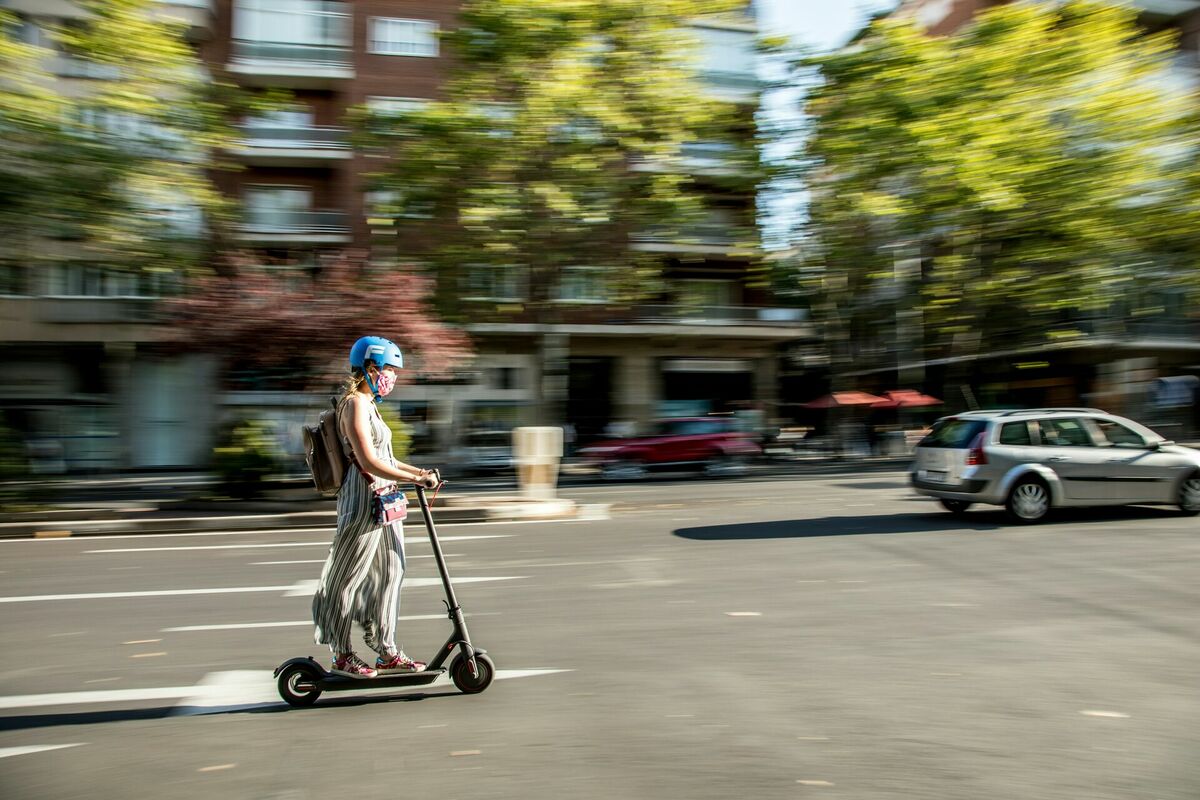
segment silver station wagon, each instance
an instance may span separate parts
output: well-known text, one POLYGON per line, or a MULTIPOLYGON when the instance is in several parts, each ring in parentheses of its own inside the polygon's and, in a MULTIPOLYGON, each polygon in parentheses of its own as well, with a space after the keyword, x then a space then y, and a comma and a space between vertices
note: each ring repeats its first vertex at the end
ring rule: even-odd
POLYGON ((1095 409, 1077 408, 1046 408, 1021 410, 972 411, 940 419, 918 446, 909 477, 917 493, 938 499, 946 509, 958 515, 977 503, 1005 506, 1011 520, 1028 524, 1043 520, 1052 508, 1136 504, 1176 505, 1186 515, 1200 514, 1200 451, 1174 444, 1134 421, 1095 409))

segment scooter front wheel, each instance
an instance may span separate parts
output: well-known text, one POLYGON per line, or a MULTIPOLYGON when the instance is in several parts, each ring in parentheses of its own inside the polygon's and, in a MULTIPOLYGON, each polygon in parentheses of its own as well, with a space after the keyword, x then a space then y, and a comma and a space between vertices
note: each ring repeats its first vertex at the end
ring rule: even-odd
POLYGON ((277 681, 278 690, 283 700, 293 707, 307 707, 315 703, 322 693, 318 683, 320 676, 310 667, 300 664, 293 664, 280 672, 277 681))
POLYGON ((451 678, 455 686, 465 694, 470 694, 482 692, 489 686, 495 675, 495 665, 488 655, 477 654, 475 658, 477 673, 472 675, 469 660, 460 653, 453 660, 450 667, 451 678))

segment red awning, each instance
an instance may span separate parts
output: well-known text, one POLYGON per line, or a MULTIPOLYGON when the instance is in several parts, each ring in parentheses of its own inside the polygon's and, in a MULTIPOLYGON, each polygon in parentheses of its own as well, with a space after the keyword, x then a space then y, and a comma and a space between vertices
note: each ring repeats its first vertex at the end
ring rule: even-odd
POLYGON ((871 408, 911 408, 941 405, 943 401, 915 390, 894 390, 885 392, 886 397, 879 402, 872 404, 871 408))
POLYGON ((880 402, 886 402, 886 398, 858 391, 849 391, 847 392, 835 392, 804 404, 803 407, 814 409, 823 409, 839 407, 860 406, 871 406, 880 402))

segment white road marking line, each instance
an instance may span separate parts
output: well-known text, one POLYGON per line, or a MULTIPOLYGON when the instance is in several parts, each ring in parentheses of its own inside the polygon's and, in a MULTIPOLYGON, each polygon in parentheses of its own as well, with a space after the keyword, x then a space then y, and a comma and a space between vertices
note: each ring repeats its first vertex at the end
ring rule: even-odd
POLYGON ((214 765, 198 768, 196 772, 207 772, 220 771, 234 768, 238 765, 235 763, 225 763, 227 764, 214 765))
POLYGON ((832 787, 836 785, 828 781, 820 780, 797 780, 796 783, 801 785, 817 787, 832 787))
POLYGON ((130 658, 145 658, 160 657, 168 655, 168 653, 164 651, 165 652, 158 652, 135 654, 131 655, 130 658))
POLYGON ((733 617, 758 617, 762 616, 762 612, 739 611, 737 612, 725 612, 725 615, 733 617))
MULTIPOLYGON (((232 544, 201 546, 96 549, 83 551, 86 554, 98 554, 188 551, 242 549, 303 547, 330 547, 330 540, 323 541, 252 544, 232 544)), ((475 535, 439 537, 440 541, 444 542, 504 538, 509 538, 513 535, 497 534, 493 535, 475 535)), ((406 538, 405 546, 413 544, 428 543, 427 539, 414 538, 410 539, 406 538)))
POLYGON ((86 745, 86 743, 71 743, 69 744, 45 745, 24 746, 4 748, 0 748, 0 758, 10 757, 49 751, 86 745))
POLYGON ((1082 710, 1080 714, 1093 717, 1110 718, 1118 718, 1125 719, 1130 717, 1130 715, 1122 712, 1099 710, 1082 710))
POLYGON ((977 604, 969 603, 931 603, 927 605, 933 607, 956 608, 962 608, 977 607, 977 604))
POLYGON ((123 642, 124 645, 132 645, 153 643, 157 643, 162 641, 162 639, 145 639, 143 640, 134 640, 123 642))
POLYGON ((31 695, 0 696, 0 709, 6 709, 98 703, 110 703, 131 702, 149 700, 176 699, 189 696, 197 690, 193 685, 183 687, 171 687, 113 690, 100 690, 31 695))
MULTIPOLYGON (((0 597, 0 603, 11 603, 76 600, 151 597, 272 592, 282 592, 285 597, 313 595, 319 582, 315 579, 282 586, 238 587, 117 592, 0 597)), ((461 577, 453 579, 455 583, 473 583, 522 579, 529 576, 490 576, 488 577, 461 577)), ((414 578, 403 581, 406 588, 419 588, 433 586, 441 586, 441 578, 414 578)))
POLYGON ((70 600, 173 596, 262 592, 281 592, 291 590, 295 586, 270 586, 268 587, 237 587, 206 589, 192 589, 95 593, 0 597, 0 603, 37 602, 47 601, 70 600))
MULTIPOLYGON (((252 629, 283 627, 310 627, 315 623, 310 619, 304 620, 249 623, 236 623, 184 626, 164 628, 160 632, 193 632, 252 629)), ((448 618, 444 612, 439 614, 405 615, 397 617, 398 621, 442 620, 448 618)), ((500 612, 477 612, 464 614, 465 617, 492 616, 500 615, 500 612)))
MULTIPOLYGON (((323 564, 328 559, 316 559, 314 560, 297 560, 275 561, 249 562, 249 565, 284 565, 307 564, 323 564)), ((405 559, 429 559, 435 557, 431 554, 422 554, 418 555, 408 555, 405 559)), ((444 558, 460 557, 462 554, 452 553, 443 553, 444 558)))
MULTIPOLYGON (((182 695, 173 712, 176 716, 188 716, 281 705, 273 672, 269 670, 232 670, 208 674, 195 686, 182 695)), ((496 670, 495 680, 533 677, 572 671, 564 669, 537 668, 496 670)), ((369 680, 364 680, 362 691, 386 692, 393 693, 404 690, 400 687, 371 686, 369 680)), ((408 687, 417 690, 452 685, 448 675, 442 675, 434 682, 423 687, 408 687)))
POLYGON ((281 701, 277 693, 273 672, 269 670, 232 670, 209 673, 185 696, 177 704, 171 715, 190 716, 274 705, 281 701))
MULTIPOLYGON (((310 596, 314 594, 319 584, 319 580, 313 579, 299 581, 287 589, 283 596, 290 597, 310 596)), ((478 583, 498 581, 507 581, 527 578, 529 576, 488 576, 486 577, 456 577, 451 580, 455 584, 478 583)), ((407 578, 403 581, 402 588, 422 588, 442 585, 441 578, 407 578)))

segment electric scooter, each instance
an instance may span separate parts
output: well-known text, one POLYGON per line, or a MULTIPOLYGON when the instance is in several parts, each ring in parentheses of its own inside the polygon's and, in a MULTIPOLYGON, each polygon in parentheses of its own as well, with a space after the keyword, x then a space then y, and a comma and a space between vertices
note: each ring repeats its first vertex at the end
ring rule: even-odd
MULTIPOLYGON (((463 612, 457 601, 433 520, 424 487, 417 485, 416 494, 446 595, 445 603, 453 631, 440 650, 422 671, 381 675, 373 678, 357 678, 331 673, 310 656, 290 659, 274 670, 278 689, 283 700, 293 707, 311 706, 325 692, 345 691, 386 687, 411 687, 431 684, 448 671, 453 684, 464 694, 484 692, 495 676, 495 665, 485 651, 471 644, 463 612), (460 650, 447 667, 443 666, 456 649, 460 650)), ((439 489, 444 483, 435 470, 436 482, 439 489)))

